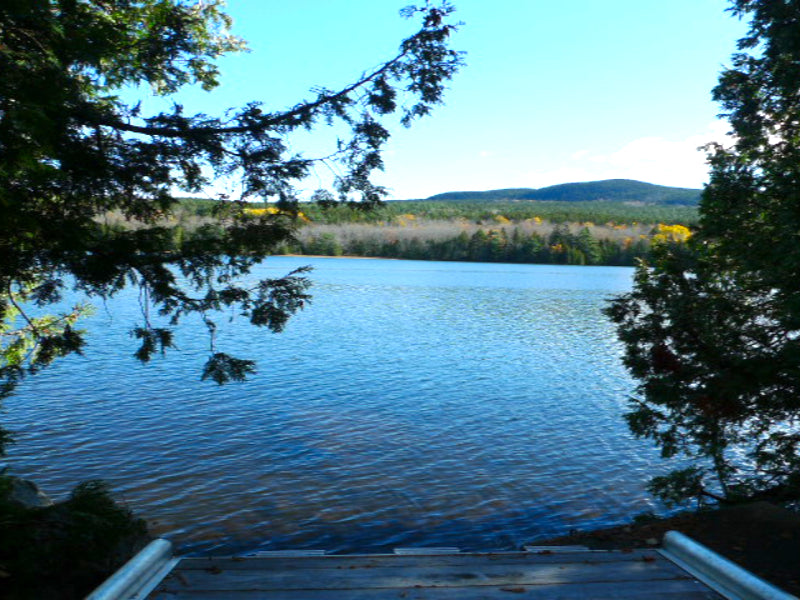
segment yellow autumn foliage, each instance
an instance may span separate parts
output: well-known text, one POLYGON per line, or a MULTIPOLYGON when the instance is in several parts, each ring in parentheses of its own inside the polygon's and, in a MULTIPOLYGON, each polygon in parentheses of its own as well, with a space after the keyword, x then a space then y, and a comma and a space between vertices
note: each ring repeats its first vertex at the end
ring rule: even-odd
MULTIPOLYGON (((249 216, 258 217, 275 214, 285 214, 291 216, 291 214, 276 207, 255 208, 245 208, 244 213, 249 216)), ((298 212, 296 217, 306 222, 310 222, 310 219, 301 212, 298 212)))
POLYGON ((657 232, 653 235, 652 242, 655 244, 671 242, 685 242, 691 237, 692 233, 687 227, 678 224, 674 225, 658 224, 656 228, 657 232))
POLYGON ((267 214, 276 214, 280 211, 275 207, 267 207, 263 208, 248 208, 244 209, 244 213, 253 216, 263 216, 267 214))
POLYGON ((409 223, 413 224, 417 217, 413 214, 409 213, 405 213, 397 216, 394 220, 395 224, 401 227, 406 227, 409 223))

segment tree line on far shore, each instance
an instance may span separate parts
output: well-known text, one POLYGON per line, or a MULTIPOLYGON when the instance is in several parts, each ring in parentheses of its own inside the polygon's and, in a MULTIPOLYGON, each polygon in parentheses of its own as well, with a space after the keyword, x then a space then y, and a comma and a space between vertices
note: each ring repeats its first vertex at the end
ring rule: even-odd
POLYGON ((331 226, 309 227, 301 230, 296 241, 285 244, 279 249, 282 253, 330 256, 354 256, 425 260, 524 263, 581 265, 610 265, 631 266, 649 251, 651 236, 643 233, 610 237, 599 237, 587 226, 561 224, 543 227, 538 232, 523 224, 490 227, 461 225, 448 222, 434 222, 414 229, 404 229, 398 226, 378 227, 331 226))
MULTIPOLYGON (((496 262, 548 264, 629 266, 648 255, 654 236, 668 235, 683 240, 689 236, 689 227, 696 225, 697 208, 686 206, 627 205, 609 202, 461 202, 404 201, 386 203, 368 212, 347 206, 323 208, 315 204, 303 205, 299 214, 287 215, 274 206, 254 203, 244 211, 253 218, 289 218, 300 224, 295 236, 276 247, 275 254, 376 257, 421 260, 496 262)), ((175 238, 179 244, 222 226, 213 201, 185 198, 173 224, 175 238)), ((119 226, 130 226, 112 218, 108 223, 119 226)))

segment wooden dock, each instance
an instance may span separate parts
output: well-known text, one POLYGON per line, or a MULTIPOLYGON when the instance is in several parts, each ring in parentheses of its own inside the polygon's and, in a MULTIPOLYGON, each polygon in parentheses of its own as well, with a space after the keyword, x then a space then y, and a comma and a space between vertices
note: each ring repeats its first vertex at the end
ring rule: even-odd
POLYGON ((150 600, 320 600, 324 599, 369 600, 403 599, 408 600, 547 599, 609 599, 718 600, 722 597, 655 550, 640 550, 631 552, 534 549, 526 552, 477 553, 402 553, 387 555, 271 556, 221 558, 182 558, 167 576, 146 597, 150 600))

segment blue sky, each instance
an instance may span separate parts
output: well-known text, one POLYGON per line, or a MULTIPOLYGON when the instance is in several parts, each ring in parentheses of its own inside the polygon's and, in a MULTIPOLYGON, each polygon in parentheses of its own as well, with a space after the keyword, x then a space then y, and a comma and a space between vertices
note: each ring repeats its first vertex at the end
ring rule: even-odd
MULTIPOLYGON (((467 52, 467 65, 452 82, 443 106, 408 130, 397 127, 385 153, 386 170, 375 179, 392 190, 392 198, 420 198, 446 191, 542 186, 575 181, 615 178, 632 178, 667 185, 700 187, 707 177, 703 157, 696 147, 725 133, 709 93, 745 27, 725 11, 728 3, 722 0, 562 0, 455 0, 457 15, 464 23, 452 46, 467 52)), ((213 113, 254 99, 272 108, 288 107, 306 96, 312 86, 339 87, 394 54, 401 39, 414 31, 414 24, 397 16, 408 0, 228 0, 227 11, 234 19, 234 32, 247 40, 252 52, 222 59, 222 85, 209 94, 188 92, 181 98, 188 108, 213 113)), ((295 141, 295 149, 316 148, 328 138, 321 132, 295 141)), ((325 180, 322 173, 319 181, 308 182, 312 189, 325 180)))

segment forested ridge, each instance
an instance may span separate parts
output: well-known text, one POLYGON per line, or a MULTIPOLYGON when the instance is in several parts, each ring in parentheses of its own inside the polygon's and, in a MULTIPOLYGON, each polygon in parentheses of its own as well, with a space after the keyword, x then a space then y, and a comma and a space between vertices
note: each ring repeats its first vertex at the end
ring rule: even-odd
MULTIPOLYGON (((387 202, 368 211, 346 205, 326 207, 311 203, 302 206, 299 228, 293 240, 288 240, 276 249, 276 253, 334 256, 359 256, 427 260, 593 265, 634 265, 638 259, 647 255, 654 239, 666 236, 686 237, 697 221, 697 208, 689 205, 638 203, 634 204, 616 201, 532 201, 528 200, 464 201, 417 200, 387 202)), ((218 202, 201 199, 184 199, 175 217, 177 221, 176 234, 180 239, 187 239, 219 226, 215 216, 218 202)), ((252 204, 245 211, 254 218, 280 212, 276 205, 252 204)), ((110 217, 108 224, 126 225, 110 217)))
POLYGON ((596 201, 630 202, 651 204, 695 206, 699 203, 701 190, 658 185, 634 180, 622 179, 611 179, 599 181, 566 183, 536 189, 532 188, 514 188, 483 191, 461 191, 441 193, 428 198, 428 200, 456 201, 461 200, 482 200, 486 201, 507 200, 527 200, 575 202, 596 201))

